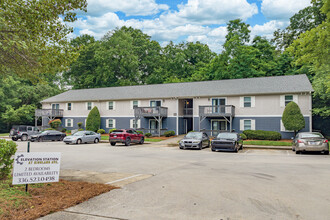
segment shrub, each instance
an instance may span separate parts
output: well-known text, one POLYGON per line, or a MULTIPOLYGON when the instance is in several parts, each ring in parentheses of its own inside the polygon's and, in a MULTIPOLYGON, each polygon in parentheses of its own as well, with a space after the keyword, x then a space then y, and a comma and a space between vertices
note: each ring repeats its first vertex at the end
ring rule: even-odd
POLYGON ((279 132, 273 131, 254 130, 253 130, 247 130, 243 131, 243 134, 246 135, 247 139, 264 140, 280 140, 281 138, 281 134, 279 132))
POLYGON ((146 133, 145 136, 147 137, 151 137, 153 135, 150 133, 146 133))
POLYGON ((79 127, 78 131, 84 131, 84 129, 80 128, 79 127))
POLYGON ((282 122, 285 129, 290 131, 290 130, 294 131, 294 132, 296 136, 296 132, 304 128, 305 126, 305 121, 300 109, 298 105, 294 102, 291 102, 287 104, 282 115, 282 122))
POLYGON ((61 125, 62 121, 59 119, 53 119, 55 120, 51 120, 47 123, 51 126, 51 128, 55 129, 59 127, 61 125))
POLYGON ((246 140, 247 138, 247 136, 243 133, 241 133, 240 136, 243 140, 246 140))
POLYGON ((83 123, 82 122, 78 122, 78 124, 77 122, 78 128, 82 128, 83 123))
POLYGON ((3 139, 0 139, 0 180, 6 179, 11 172, 12 166, 13 166, 14 158, 12 160, 12 156, 16 153, 17 147, 16 143, 12 141, 7 141, 3 139))
POLYGON ((103 129, 99 129, 97 132, 97 133, 104 134, 105 132, 105 130, 103 129))
POLYGON ((95 132, 100 128, 101 120, 100 114, 98 108, 95 106, 89 113, 86 122, 86 130, 94 131, 95 132))
POLYGON ((138 134, 143 134, 143 131, 137 131, 138 134))
POLYGON ((65 128, 64 128, 60 131, 64 133, 68 130, 65 128))
POLYGON ((66 130, 66 133, 71 134, 71 130, 66 130))
POLYGON ((166 131, 165 133, 164 131, 164 136, 168 137, 176 135, 175 134, 175 132, 173 131, 166 131))
POLYGON ((45 128, 47 129, 43 129, 46 130, 57 130, 54 128, 45 128))
POLYGON ((114 128, 109 130, 109 134, 113 132, 113 131, 118 129, 114 128))

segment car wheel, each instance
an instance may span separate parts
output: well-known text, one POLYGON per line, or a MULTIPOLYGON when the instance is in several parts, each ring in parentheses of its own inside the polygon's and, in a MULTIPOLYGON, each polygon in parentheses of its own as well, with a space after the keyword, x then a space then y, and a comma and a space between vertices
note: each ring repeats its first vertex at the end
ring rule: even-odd
POLYGON ((82 142, 81 138, 80 140, 79 138, 76 143, 77 144, 81 144, 82 142))
POLYGON ((60 141, 63 141, 64 137, 62 137, 58 140, 60 141))
POLYGON ((130 138, 126 138, 125 142, 125 146, 130 146, 131 142, 131 139, 130 138))
POLYGON ((325 151, 324 154, 325 155, 329 155, 329 151, 325 151))
POLYGON ((99 141, 99 139, 97 138, 95 138, 94 143, 98 143, 99 141))
POLYGON ((236 145, 235 152, 236 153, 238 153, 239 149, 238 145, 237 147, 236 145))
POLYGON ((300 151, 296 151, 296 154, 300 154, 300 151))
POLYGON ((139 144, 143 144, 144 142, 144 137, 142 137, 139 143, 139 144))
POLYGON ((22 135, 21 140, 22 141, 27 141, 28 137, 27 135, 22 135))
POLYGON ((115 146, 116 144, 116 142, 110 142, 111 146, 115 146))
POLYGON ((181 146, 179 146, 179 149, 183 149, 183 147, 181 146))
POLYGON ((203 146, 202 148, 202 141, 199 145, 199 150, 202 150, 203 146))
POLYGON ((293 146, 292 149, 293 153, 295 150, 295 148, 293 146))
POLYGON ((13 137, 12 138, 13 141, 17 141, 17 138, 13 137))
POLYGON ((215 150, 212 146, 211 149, 212 151, 216 151, 215 150))
POLYGON ((65 143, 68 144, 70 143, 65 143))
POLYGON ((241 150, 243 150, 243 143, 241 146, 241 150))
POLYGON ((39 137, 38 142, 43 142, 43 138, 41 137, 39 137))

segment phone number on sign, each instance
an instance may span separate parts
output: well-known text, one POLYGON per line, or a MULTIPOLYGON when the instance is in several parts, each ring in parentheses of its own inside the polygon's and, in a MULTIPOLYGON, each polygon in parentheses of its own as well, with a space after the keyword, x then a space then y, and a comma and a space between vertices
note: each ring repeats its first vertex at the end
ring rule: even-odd
POLYGON ((52 181, 56 180, 55 179, 55 177, 54 176, 51 176, 47 177, 38 177, 22 178, 18 178, 18 182, 21 183, 37 182, 52 181))

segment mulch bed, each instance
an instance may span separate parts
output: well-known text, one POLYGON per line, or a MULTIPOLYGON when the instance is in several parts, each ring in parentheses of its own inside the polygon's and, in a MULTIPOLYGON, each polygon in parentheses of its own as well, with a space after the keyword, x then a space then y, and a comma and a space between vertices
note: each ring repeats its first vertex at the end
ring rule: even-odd
POLYGON ((2 210, 4 211, 2 215, 0 215, 0 219, 4 220, 11 219, 19 220, 23 220, 35 219, 46 215, 52 213, 59 211, 78 204, 83 202, 91 198, 101 194, 117 188, 113 186, 109 185, 95 183, 81 182, 73 182, 64 180, 60 180, 58 183, 42 184, 42 186, 36 188, 31 186, 28 191, 31 196, 27 199, 25 199, 24 204, 16 209, 6 210, 2 210))

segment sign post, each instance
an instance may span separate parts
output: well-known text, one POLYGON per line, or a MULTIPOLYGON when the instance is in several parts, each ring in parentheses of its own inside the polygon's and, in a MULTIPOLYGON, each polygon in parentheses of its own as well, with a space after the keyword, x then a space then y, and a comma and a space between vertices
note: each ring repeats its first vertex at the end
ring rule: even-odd
MULTIPOLYGON (((27 153, 31 152, 30 151, 30 141, 28 141, 27 149, 27 153)), ((26 184, 25 192, 29 191, 28 190, 28 184, 26 184)))
POLYGON ((15 154, 15 157, 13 173, 13 185, 26 184, 26 192, 28 188, 28 184, 37 183, 59 182, 60 165, 61 153, 55 152, 29 152, 29 143, 28 146, 28 152, 19 152, 15 154))

